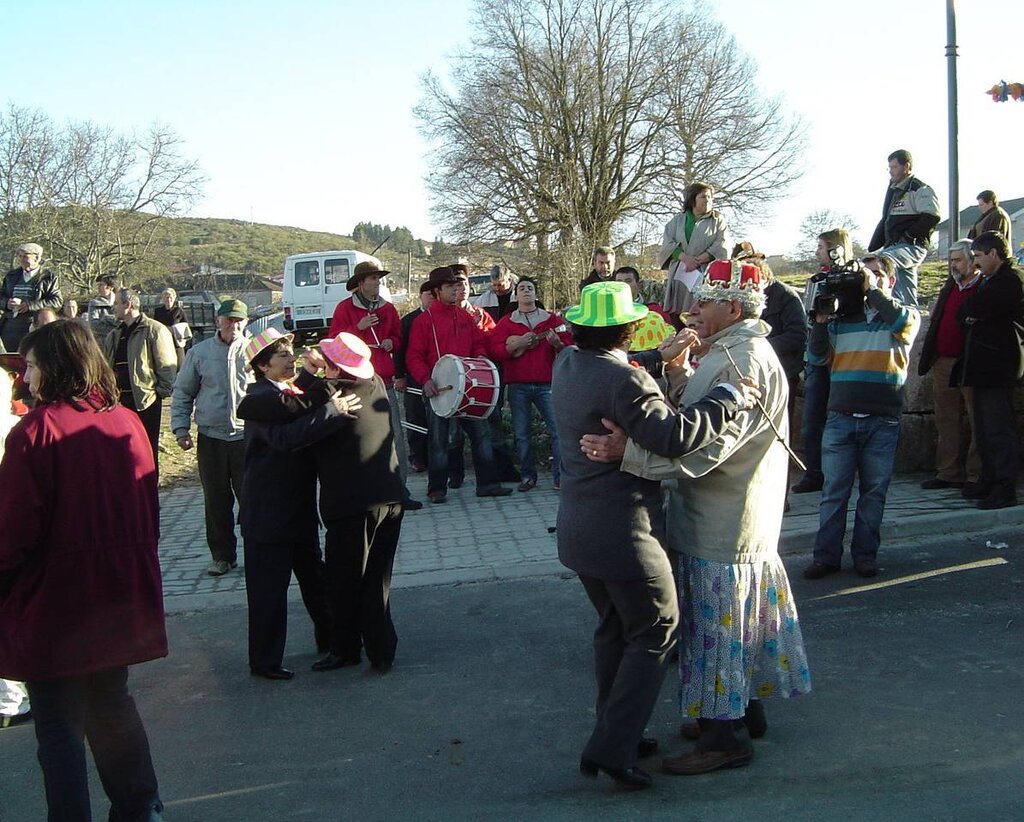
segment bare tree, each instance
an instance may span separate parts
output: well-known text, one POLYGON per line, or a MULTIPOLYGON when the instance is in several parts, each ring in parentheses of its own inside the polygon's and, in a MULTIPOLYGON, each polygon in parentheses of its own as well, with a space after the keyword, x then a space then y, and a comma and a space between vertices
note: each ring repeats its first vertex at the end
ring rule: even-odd
MULTIPOLYGON (((818 237, 823 233, 832 229, 845 228, 851 235, 861 227, 850 214, 837 212, 830 209, 817 209, 806 216, 801 223, 799 231, 801 240, 793 253, 794 260, 813 264, 816 245, 818 237)), ((866 253, 863 247, 854 242, 854 251, 859 257, 866 253)))
POLYGON ((87 292, 97 275, 110 274, 142 280, 155 262, 149 254, 163 217, 179 215, 198 198, 204 179, 197 162, 184 154, 182 141, 167 126, 154 125, 143 135, 123 135, 88 122, 55 127, 44 113, 11 106, 0 118, 0 238, 8 245, 30 238, 48 249, 49 264, 58 269, 71 291, 87 292))
POLYGON ((777 100, 761 100, 749 82, 754 70, 721 26, 706 11, 653 0, 477 0, 477 40, 453 61, 450 85, 429 72, 423 79, 423 96, 416 110, 423 134, 432 142, 434 163, 426 182, 434 198, 435 215, 446 231, 468 242, 534 238, 540 267, 556 278, 563 293, 586 272, 591 247, 633 235, 644 219, 662 221, 679 208, 681 187, 697 178, 711 181, 734 208, 754 213, 782 195, 799 172, 795 160, 802 144, 796 123, 786 119, 777 100))

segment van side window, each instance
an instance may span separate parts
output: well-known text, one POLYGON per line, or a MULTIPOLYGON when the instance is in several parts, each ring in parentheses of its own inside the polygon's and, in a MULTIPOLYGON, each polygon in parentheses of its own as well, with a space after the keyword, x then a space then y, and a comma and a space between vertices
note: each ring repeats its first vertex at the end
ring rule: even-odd
POLYGON ((350 276, 349 262, 348 258, 341 258, 339 259, 327 259, 324 264, 325 274, 325 285, 329 285, 345 283, 349 280, 350 276))
POLYGON ((294 269, 294 282, 296 287, 312 286, 319 285, 319 263, 317 260, 296 262, 294 269))

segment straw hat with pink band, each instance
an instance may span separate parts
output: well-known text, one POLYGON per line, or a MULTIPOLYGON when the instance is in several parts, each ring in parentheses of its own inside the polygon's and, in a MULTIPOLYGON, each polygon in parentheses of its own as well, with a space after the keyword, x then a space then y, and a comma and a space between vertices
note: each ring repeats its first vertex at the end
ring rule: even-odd
POLYGON ((244 355, 247 363, 251 364, 253 359, 262 351, 279 340, 286 340, 291 343, 293 339, 293 334, 283 334, 272 326, 250 338, 244 349, 244 355))
POLYGON ((350 333, 343 332, 333 339, 327 338, 320 341, 319 348, 327 360, 335 366, 360 379, 371 379, 375 374, 371 359, 371 351, 368 345, 360 338, 350 333))

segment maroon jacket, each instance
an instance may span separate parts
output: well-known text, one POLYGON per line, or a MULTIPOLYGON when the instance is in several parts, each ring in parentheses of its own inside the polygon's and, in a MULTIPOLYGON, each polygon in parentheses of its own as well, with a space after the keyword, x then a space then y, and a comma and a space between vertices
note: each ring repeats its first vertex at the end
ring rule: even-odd
POLYGON ((0 465, 0 511, 0 678, 37 681, 75 676, 167 656, 158 550, 159 518, 155 467, 148 439, 137 414, 119 406, 105 412, 58 402, 36 407, 8 434, 3 461, 0 465))

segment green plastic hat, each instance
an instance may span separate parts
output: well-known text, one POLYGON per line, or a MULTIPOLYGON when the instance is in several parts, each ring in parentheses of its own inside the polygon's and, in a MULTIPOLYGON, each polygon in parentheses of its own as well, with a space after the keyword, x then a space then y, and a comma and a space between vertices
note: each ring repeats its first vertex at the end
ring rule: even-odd
POLYGON ((644 318, 648 313, 648 307, 635 303, 629 285, 624 282, 613 281, 591 284, 582 289, 580 305, 568 309, 563 316, 571 324, 593 327, 606 327, 622 325, 644 318))

